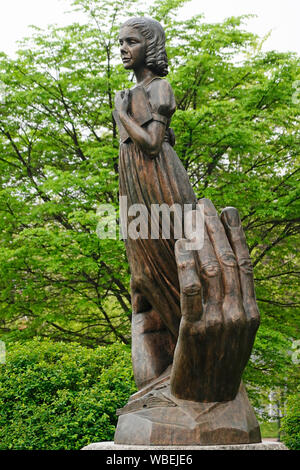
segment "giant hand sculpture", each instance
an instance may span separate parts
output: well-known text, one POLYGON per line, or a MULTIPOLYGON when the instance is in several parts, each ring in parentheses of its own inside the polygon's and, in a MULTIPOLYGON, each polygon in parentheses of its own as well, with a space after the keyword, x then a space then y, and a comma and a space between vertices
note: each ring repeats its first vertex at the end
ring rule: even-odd
POLYGON ((186 240, 177 240, 175 247, 175 252, 178 269, 180 287, 182 316, 174 358, 171 377, 171 391, 176 397, 201 402, 220 402, 234 399, 239 389, 242 374, 250 356, 255 336, 259 323, 259 314, 255 299, 252 266, 239 215, 235 208, 227 208, 223 211, 220 219, 211 201, 203 198, 199 203, 204 205, 205 221, 204 247, 198 251, 186 250, 186 240))

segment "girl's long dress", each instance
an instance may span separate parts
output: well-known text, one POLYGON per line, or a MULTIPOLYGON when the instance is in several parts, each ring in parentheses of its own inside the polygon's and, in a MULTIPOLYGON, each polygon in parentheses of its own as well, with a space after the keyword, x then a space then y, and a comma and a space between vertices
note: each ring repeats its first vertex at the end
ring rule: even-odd
MULTIPOLYGON (((195 206, 197 201, 186 172, 180 160, 170 144, 166 139, 158 156, 152 159, 141 151, 137 145, 131 141, 120 144, 119 163, 119 184, 120 196, 127 196, 128 209, 132 204, 143 204, 147 210, 149 233, 148 239, 131 239, 129 236, 125 242, 131 273, 131 293, 134 313, 140 313, 153 309, 158 312, 164 323, 175 338, 178 334, 179 323, 181 315, 180 310, 180 293, 176 262, 174 252, 174 246, 176 241, 172 235, 170 239, 151 239, 151 232, 150 225, 152 204, 166 204, 170 207, 177 202, 183 208, 186 203, 195 206)), ((172 89, 168 82, 162 79, 155 79, 145 86, 152 112, 167 119, 167 130, 176 107, 172 89)), ((128 217, 128 224, 135 217, 128 217)))

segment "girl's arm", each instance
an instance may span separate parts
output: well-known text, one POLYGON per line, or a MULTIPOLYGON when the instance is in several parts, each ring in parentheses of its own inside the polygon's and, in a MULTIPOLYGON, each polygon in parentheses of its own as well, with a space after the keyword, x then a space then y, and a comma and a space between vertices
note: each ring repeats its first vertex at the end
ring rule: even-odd
POLYGON ((154 157, 158 155, 161 149, 164 140, 166 125, 159 121, 151 121, 146 128, 141 127, 136 121, 127 114, 129 102, 129 90, 126 90, 122 99, 119 93, 116 96, 116 100, 115 105, 121 122, 133 141, 141 148, 141 150, 151 157, 154 157))

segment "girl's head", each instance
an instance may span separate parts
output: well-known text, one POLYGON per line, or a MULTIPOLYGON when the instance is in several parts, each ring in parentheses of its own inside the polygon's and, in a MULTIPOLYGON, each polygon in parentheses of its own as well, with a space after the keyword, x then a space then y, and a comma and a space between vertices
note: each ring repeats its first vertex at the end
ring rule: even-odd
POLYGON ((134 28, 146 39, 145 61, 145 65, 154 73, 159 76, 166 76, 168 73, 168 60, 165 47, 165 34, 163 29, 159 22, 147 17, 134 17, 127 20, 120 28, 134 28))

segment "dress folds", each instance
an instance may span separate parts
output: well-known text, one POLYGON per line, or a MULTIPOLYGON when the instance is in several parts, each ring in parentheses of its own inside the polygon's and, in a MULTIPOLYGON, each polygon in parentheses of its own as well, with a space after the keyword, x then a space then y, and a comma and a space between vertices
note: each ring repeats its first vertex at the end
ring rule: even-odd
MULTIPOLYGON (((195 207, 197 200, 185 170, 179 158, 166 138, 162 145, 159 155, 153 158, 147 155, 132 141, 121 143, 119 157, 119 188, 120 196, 127 196, 127 208, 135 204, 140 204, 144 206, 149 230, 147 239, 138 238, 134 239, 129 237, 125 240, 127 255, 131 271, 131 292, 135 313, 139 313, 152 308, 160 312, 163 322, 172 334, 177 337, 180 318, 180 293, 176 262, 174 252, 175 241, 172 231, 172 222, 170 239, 161 238, 161 227, 159 239, 151 239, 151 205, 156 204, 166 204, 170 207, 177 203, 183 208, 186 203, 195 207), (136 295, 137 301, 133 301, 136 295)), ((167 81, 156 77, 151 82, 144 86, 148 97, 154 120, 164 121, 160 116, 166 120, 166 137, 168 136, 170 121, 176 107, 174 95, 171 87, 167 81)), ((132 217, 128 216, 127 223, 130 224, 132 217)))

